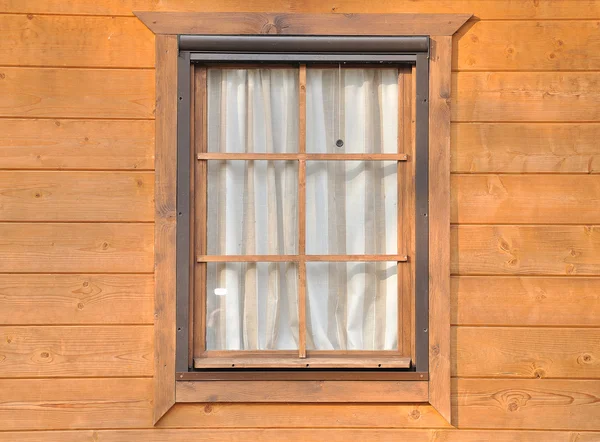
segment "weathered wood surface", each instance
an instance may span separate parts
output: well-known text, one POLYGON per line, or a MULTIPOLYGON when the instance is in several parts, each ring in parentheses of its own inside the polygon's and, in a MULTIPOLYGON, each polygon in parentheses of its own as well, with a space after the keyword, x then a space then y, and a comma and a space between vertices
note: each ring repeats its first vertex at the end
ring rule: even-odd
POLYGON ((155 320, 154 381, 153 423, 156 423, 175 402, 175 358, 176 340, 175 331, 176 299, 176 217, 177 143, 177 59, 178 53, 176 36, 157 36, 156 56, 161 62, 156 74, 156 88, 159 96, 165 97, 157 102, 156 147, 155 198, 154 253, 155 293, 155 320))
POLYGON ((287 404, 283 403, 265 404, 246 403, 216 404, 176 404, 157 424, 158 428, 296 428, 388 428, 392 427, 403 428, 451 428, 446 420, 430 405, 401 404, 287 404))
POLYGON ((541 441, 564 442, 596 442, 600 436, 599 432, 486 430, 457 430, 377 429, 272 429, 158 429, 106 430, 86 430, 39 432, 0 432, 0 442, 37 442, 41 440, 49 442, 79 442, 83 441, 104 442, 140 441, 149 442, 162 442, 166 440, 173 442, 187 442, 191 440, 199 440, 206 442, 241 441, 270 442, 275 441, 298 442, 320 442, 326 440, 330 442, 345 442, 352 440, 386 442, 397 442, 401 440, 409 440, 413 442, 480 442, 484 441, 507 442, 537 442, 541 441))
POLYGON ((451 265, 452 273, 465 275, 474 274, 533 275, 600 275, 600 226, 575 226, 541 225, 530 226, 514 225, 498 225, 464 226, 458 225, 451 229, 453 251, 451 265))
POLYGON ((152 355, 153 345, 153 333, 152 326, 72 326, 68 327, 52 326, 12 326, 0 327, 0 378, 49 377, 151 376, 153 371, 152 355))
POLYGON ((242 0, 227 0, 216 3, 210 0, 103 0, 92 2, 65 2, 61 0, 0 0, 0 11, 16 13, 75 14, 90 15, 117 15, 132 16, 134 11, 154 10, 159 11, 185 11, 226 12, 230 11, 267 12, 361 13, 471 13, 482 19, 600 19, 600 7, 595 0, 562 0, 544 1, 520 0, 503 1, 489 0, 400 0, 376 2, 366 2, 362 0, 346 0, 342 3, 330 3, 317 0, 306 0, 301 3, 295 3, 288 0, 253 0, 249 2, 242 0))
POLYGON ((600 378, 600 328, 569 328, 485 327, 453 327, 453 376, 465 377, 538 378, 582 378, 587 379, 600 378))
POLYGON ((0 169, 51 169, 62 170, 67 169, 104 170, 108 169, 121 170, 151 170, 154 166, 154 121, 85 120, 35 119, 7 119, 0 119, 0 169))
POLYGON ((579 430, 597 430, 600 405, 600 383, 596 380, 559 380, 541 379, 531 380, 459 379, 454 382, 454 411, 459 427, 476 428, 489 428, 579 430))
POLYGON ((301 402, 306 403, 395 403, 404 402, 415 403, 428 401, 428 381, 422 381, 341 381, 255 381, 251 383, 247 381, 183 381, 177 383, 176 392, 177 402, 242 403, 250 401, 254 402, 277 403, 301 402))
POLYGON ((100 274, 96 275, 58 274, 0 274, 0 324, 5 325, 31 324, 38 325, 105 324, 153 324, 153 303, 154 287, 152 275, 138 275, 100 274))
POLYGON ((600 100, 600 78, 595 72, 460 72, 453 75, 452 121, 471 122, 485 121, 516 122, 557 122, 600 121, 600 108, 597 104, 600 100))
POLYGON ((490 325, 527 326, 568 326, 597 327, 600 315, 600 277, 527 277, 499 276, 451 277, 452 309, 452 324, 461 325, 490 325))
POLYGON ((34 15, 8 15, 0 14, 0 38, 4 41, 0 47, 0 65, 7 66, 101 67, 115 67, 154 68, 154 39, 152 34, 140 21, 133 17, 97 17, 34 15))
POLYGON ((0 436, 4 430, 23 430, 109 428, 142 428, 151 426, 151 406, 152 378, 132 378, 60 379, 48 379, 0 379, 0 436))
POLYGON ((496 223, 535 224, 600 224, 600 175, 507 175, 488 174, 484 175, 452 175, 452 223, 492 224, 496 223))
POLYGON ((8 67, 0 67, 0 117, 39 117, 56 119, 61 118, 119 118, 154 119, 154 71, 135 69, 127 70, 34 68, 8 67))
POLYGON ((149 222, 154 220, 153 208, 154 192, 154 174, 150 172, 114 172, 94 171, 90 172, 42 171, 0 171, 0 221, 89 221, 112 222, 134 221, 149 222))
POLYGON ((467 173, 487 173, 491 172, 514 173, 600 173, 600 150, 597 145, 600 134, 600 124, 594 123, 455 123, 452 127, 452 171, 467 173))
POLYGON ((128 273, 153 272, 153 260, 152 254, 153 224, 117 223, 105 224, 83 223, 0 223, 0 272, 22 273, 35 272, 81 273, 90 272, 107 272, 128 273))

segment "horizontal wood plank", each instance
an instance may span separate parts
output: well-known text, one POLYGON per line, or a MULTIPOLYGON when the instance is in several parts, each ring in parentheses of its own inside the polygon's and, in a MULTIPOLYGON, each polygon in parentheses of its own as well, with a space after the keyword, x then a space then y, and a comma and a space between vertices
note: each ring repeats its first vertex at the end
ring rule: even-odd
POLYGON ((154 121, 84 120, 7 119, 0 119, 0 163, 2 169, 114 169, 149 170, 154 168, 154 121))
POLYGON ((565 430, 597 430, 597 417, 600 412, 600 382, 593 380, 558 380, 544 379, 529 380, 455 379, 453 388, 454 411, 458 427, 477 428, 544 429, 565 430))
POLYGON ((123 118, 154 119, 154 71, 137 69, 127 70, 33 68, 11 67, 0 67, 0 117, 101 118, 123 118))
POLYGON ((600 100, 600 77, 595 72, 461 72, 453 74, 452 96, 452 120, 458 122, 483 121, 487 122, 502 121, 511 122, 544 121, 553 122, 600 121, 600 108, 597 104, 600 100))
POLYGON ((153 221, 154 217, 153 199, 154 195, 154 174, 150 172, 106 172, 102 171, 84 172, 62 171, 0 171, 0 221, 148 221, 153 221))
POLYGON ((350 352, 343 355, 328 356, 311 356, 300 358, 296 355, 289 357, 278 355, 276 351, 268 357, 264 355, 256 356, 260 351, 254 353, 255 357, 248 356, 244 357, 238 354, 229 356, 224 352, 218 357, 200 357, 194 359, 195 368, 249 368, 253 369, 262 368, 298 368, 327 369, 344 367, 354 369, 383 368, 411 368, 411 357, 399 357, 393 354, 381 355, 369 355, 367 351, 364 355, 354 355, 350 352))
POLYGON ((452 125, 452 172, 475 173, 498 172, 511 173, 600 173, 600 150, 597 145, 600 134, 600 124, 594 123, 456 123, 452 125))
POLYGON ((72 326, 68 327, 52 326, 0 326, 0 378, 45 377, 147 376, 151 376, 153 371, 153 360, 152 353, 153 333, 152 326, 72 326))
POLYGON ((124 441, 137 442, 189 442, 190 440, 208 442, 245 442, 249 441, 260 442, 284 441, 289 442, 343 442, 362 441, 395 442, 407 440, 413 442, 480 442, 484 441, 505 442, 538 442, 542 441, 561 442, 596 442, 600 437, 600 432, 539 431, 491 430, 438 430, 416 429, 316 429, 272 428, 270 429, 150 429, 114 430, 83 430, 40 432, 0 432, 0 442, 41 442, 79 442, 83 441, 104 442, 120 442, 124 441))
POLYGON ((456 356, 452 358, 453 376, 466 377, 539 378, 600 378, 600 328, 591 329, 577 328, 565 328, 487 327, 453 327, 453 344, 452 348, 456 349, 456 356))
POLYGON ((392 14, 388 13, 376 14, 365 14, 359 13, 345 14, 277 13, 217 12, 156 12, 142 11, 135 14, 156 34, 165 34, 169 35, 184 34, 238 35, 243 34, 319 35, 439 35, 450 36, 470 18, 471 14, 434 14, 430 13, 416 14, 392 14))
MULTIPOLYGON (((453 39, 453 68, 460 70, 514 70, 525 71, 548 70, 598 70, 600 66, 600 35, 596 21, 562 21, 503 21, 491 22, 479 21, 470 26, 466 26, 460 29, 453 39)), ((509 2, 499 2, 505 5, 509 2)))
POLYGON ((138 20, 132 17, 100 17, 28 15, 0 15, 0 65, 9 66, 102 67, 154 67, 154 39, 152 33, 138 20))
POLYGON ((15 13, 83 14, 96 15, 132 15, 132 11, 154 10, 159 11, 205 11, 222 12, 243 10, 250 12, 302 12, 325 13, 392 13, 396 12, 427 13, 472 13, 479 18, 486 19, 542 19, 546 18, 591 19, 600 18, 600 7, 596 0, 557 0, 549 1, 514 0, 508 1, 454 0, 450 1, 428 0, 400 0, 377 2, 366 2, 362 0, 347 0, 332 5, 318 0, 305 0, 301 3, 294 3, 287 0, 254 0, 247 2, 240 0, 224 0, 217 3, 210 0, 142 0, 100 0, 93 2, 65 2, 61 0, 0 0, 0 10, 15 13))
POLYGON ((279 403, 270 404, 252 403, 211 404, 200 403, 198 404, 177 404, 157 423, 157 427, 164 428, 174 427, 179 428, 277 428, 281 427, 300 428, 392 428, 447 428, 451 426, 431 405, 399 404, 301 404, 279 403))
POLYGON ((536 275, 600 275, 600 226, 516 226, 512 225, 486 226, 453 226, 451 230, 452 257, 451 262, 452 274, 493 274, 536 275))
POLYGON ((176 402, 210 402, 242 403, 246 402, 287 403, 363 403, 374 402, 378 403, 391 402, 428 402, 428 381, 422 381, 248 381, 178 381, 176 388, 176 402))
POLYGON ((107 428, 139 428, 151 426, 151 406, 152 380, 147 378, 98 378, 96 379, 8 379, 0 380, 0 430, 31 430, 107 428))
POLYGON ((86 275, 0 274, 0 324, 6 325, 35 324, 43 325, 48 324, 149 324, 153 322, 153 300, 154 288, 152 275, 112 275, 108 274, 86 275))
POLYGON ((129 223, 124 224, 58 223, 0 223, 0 272, 12 273, 27 272, 67 272, 72 273, 101 272, 136 273, 153 271, 153 225, 129 223))
POLYGON ((599 325, 600 309, 600 278, 573 277, 507 277, 469 276, 469 277, 451 277, 452 315, 452 324, 461 325, 473 325, 570 326, 595 327, 599 325))
POLYGON ((456 223, 505 223, 528 224, 589 224, 600 223, 600 175, 500 175, 490 174, 488 175, 453 175, 451 181, 451 222, 456 223))

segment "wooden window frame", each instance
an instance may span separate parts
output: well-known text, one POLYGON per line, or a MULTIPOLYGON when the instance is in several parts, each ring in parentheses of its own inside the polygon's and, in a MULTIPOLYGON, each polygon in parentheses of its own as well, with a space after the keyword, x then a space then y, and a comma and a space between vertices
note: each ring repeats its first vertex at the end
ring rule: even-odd
POLYGON ((470 18, 468 14, 317 14, 207 13, 138 12, 137 16, 156 36, 156 139, 155 162, 155 339, 154 418, 155 423, 177 402, 397 402, 430 403, 447 421, 451 422, 450 366, 450 107, 452 35, 470 18), (305 35, 428 36, 430 41, 429 64, 429 239, 429 317, 428 380, 382 380, 382 373, 375 373, 377 380, 296 380, 262 380, 255 376, 250 380, 231 381, 221 379, 217 373, 214 380, 184 380, 184 374, 176 373, 177 321, 176 298, 177 203, 177 111, 178 103, 177 74, 179 49, 178 36, 183 35, 255 35, 270 34, 305 35))

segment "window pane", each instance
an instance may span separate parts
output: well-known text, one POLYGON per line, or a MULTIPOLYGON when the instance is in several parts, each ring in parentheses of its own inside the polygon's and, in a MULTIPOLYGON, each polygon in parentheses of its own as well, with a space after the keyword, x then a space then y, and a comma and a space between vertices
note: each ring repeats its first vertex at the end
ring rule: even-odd
POLYGON ((207 287, 206 344, 207 350, 292 350, 298 348, 298 309, 297 286, 298 276, 296 263, 207 263, 207 287))
POLYGON ((208 72, 208 152, 223 152, 296 153, 298 149, 298 69, 218 69, 210 68, 208 72))
POLYGON ((321 350, 397 350, 398 306, 397 262, 366 262, 338 263, 306 262, 307 284, 307 348, 321 350))
POLYGON ((363 69, 347 68, 309 69, 307 71, 307 153, 398 153, 398 70, 391 68, 369 68, 363 69), (335 144, 340 138, 344 142, 342 147, 335 144))
POLYGON ((297 249, 297 221, 298 165, 296 161, 208 161, 207 242, 207 254, 226 255, 240 255, 295 254, 297 249))
POLYGON ((397 209, 398 205, 397 182, 397 162, 389 161, 307 161, 306 174, 306 249, 308 254, 397 254, 397 209))

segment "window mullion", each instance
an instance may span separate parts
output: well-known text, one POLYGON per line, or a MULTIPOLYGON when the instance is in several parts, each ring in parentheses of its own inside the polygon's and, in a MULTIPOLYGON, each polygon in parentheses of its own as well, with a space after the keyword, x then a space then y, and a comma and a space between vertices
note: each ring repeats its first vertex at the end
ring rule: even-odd
MULTIPOLYGON (((298 252, 299 256, 298 271, 298 293, 299 337, 298 350, 300 358, 306 358, 306 337, 307 333, 306 320, 306 265, 305 261, 306 247, 306 165, 305 159, 298 159, 298 252)), ((299 132, 298 149, 300 154, 306 154, 306 64, 300 64, 299 69, 299 132)))

